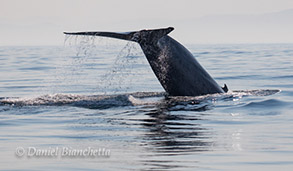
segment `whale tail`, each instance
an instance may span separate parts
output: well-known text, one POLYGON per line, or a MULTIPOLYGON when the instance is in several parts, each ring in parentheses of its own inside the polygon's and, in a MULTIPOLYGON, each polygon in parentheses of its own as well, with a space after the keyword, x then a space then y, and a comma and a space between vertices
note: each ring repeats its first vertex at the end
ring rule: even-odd
POLYGON ((125 32, 121 33, 117 32, 76 32, 64 32, 64 34, 69 35, 75 35, 94 36, 100 36, 104 37, 115 38, 119 39, 132 41, 140 43, 143 40, 154 42, 158 41, 160 38, 168 34, 175 29, 173 27, 169 27, 167 28, 156 29, 144 30, 129 32, 125 32))

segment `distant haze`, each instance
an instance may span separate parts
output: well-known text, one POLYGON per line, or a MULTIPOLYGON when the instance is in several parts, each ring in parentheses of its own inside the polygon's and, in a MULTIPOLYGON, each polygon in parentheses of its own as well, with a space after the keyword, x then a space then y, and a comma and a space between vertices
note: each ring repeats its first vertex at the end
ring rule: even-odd
POLYGON ((152 0, 145 1, 129 0, 120 1, 108 0, 4 0, 0 0, 0 45, 62 45, 64 38, 63 31, 117 31, 121 32, 126 31, 173 26, 176 29, 170 35, 183 43, 293 43, 293 0, 188 0, 174 1, 152 0))

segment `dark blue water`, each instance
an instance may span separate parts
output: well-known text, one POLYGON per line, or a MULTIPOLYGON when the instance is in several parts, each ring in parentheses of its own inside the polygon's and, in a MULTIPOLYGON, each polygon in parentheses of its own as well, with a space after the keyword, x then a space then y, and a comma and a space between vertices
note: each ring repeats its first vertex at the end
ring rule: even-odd
POLYGON ((195 97, 167 97, 137 45, 100 39, 76 40, 72 39, 63 47, 0 47, 0 159, 0 170, 50 170, 54 169, 69 170, 79 169, 88 170, 232 170, 278 170, 293 170, 293 44, 187 45, 196 58, 220 85, 227 84, 230 90, 228 93, 195 97), (102 148, 111 151, 110 155, 94 157, 83 156, 63 157, 59 154, 55 156, 28 156, 28 147, 39 149, 49 149, 69 147, 73 149, 102 148), (17 150, 20 146, 25 150, 23 156, 18 156, 17 150))

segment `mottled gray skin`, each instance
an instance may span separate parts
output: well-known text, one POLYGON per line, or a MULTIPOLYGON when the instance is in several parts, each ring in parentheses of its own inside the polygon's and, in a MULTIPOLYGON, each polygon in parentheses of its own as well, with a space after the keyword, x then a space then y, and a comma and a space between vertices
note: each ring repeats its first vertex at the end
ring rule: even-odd
POLYGON ((224 93, 223 89, 218 85, 215 81, 204 69, 187 49, 175 40, 170 37, 166 35, 159 39, 156 44, 150 46, 146 44, 141 44, 142 49, 146 56, 148 61, 151 65, 152 69, 159 80, 161 84, 168 94, 174 96, 196 96, 209 94, 220 93, 224 93))
POLYGON ((163 87, 169 95, 174 96, 195 96, 218 93, 223 93, 228 91, 226 84, 223 90, 208 73, 204 69, 187 49, 178 42, 167 35, 175 28, 170 27, 165 29, 147 30, 143 30, 136 32, 123 33, 101 32, 88 32, 66 33, 64 34, 81 35, 89 35, 110 37, 127 40, 134 41, 139 43, 152 69, 163 87))

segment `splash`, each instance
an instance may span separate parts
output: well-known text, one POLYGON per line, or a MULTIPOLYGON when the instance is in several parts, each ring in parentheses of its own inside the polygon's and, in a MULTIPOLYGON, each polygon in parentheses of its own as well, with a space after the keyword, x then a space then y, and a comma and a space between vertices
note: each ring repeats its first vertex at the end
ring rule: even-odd
MULTIPOLYGON (((139 71, 133 69, 137 65, 144 62, 143 61, 142 59, 144 59, 141 52, 138 48, 137 44, 133 42, 127 42, 127 43, 118 54, 115 59, 114 63, 108 72, 101 77, 101 81, 102 80, 106 83, 104 87, 103 88, 105 89, 109 87, 111 87, 112 91, 110 91, 110 93, 115 93, 113 94, 119 93, 122 91, 126 92, 130 89, 133 82, 134 75, 139 71)), ((105 94, 109 93, 105 91, 105 94)))
MULTIPOLYGON (((94 93, 103 91, 103 94, 115 94, 123 92, 128 92, 134 82, 133 77, 138 71, 135 67, 139 64, 144 64, 146 63, 143 55, 137 43, 115 40, 115 44, 110 38, 99 37, 93 36, 68 36, 68 34, 65 38, 65 45, 68 45, 71 50, 76 54, 72 56, 68 55, 67 57, 72 59, 69 66, 76 73, 66 74, 69 75, 81 75, 86 72, 83 67, 87 67, 86 65, 90 64, 101 65, 111 63, 113 63, 113 65, 98 71, 98 73, 95 73, 97 77, 94 79, 87 79, 86 80, 93 80, 92 85, 98 85, 90 91, 94 93), (101 61, 100 59, 104 59, 111 60, 110 62, 101 61), (100 55, 108 55, 104 57, 100 55)), ((85 80, 85 79, 81 78, 75 77, 74 80, 85 80)))
POLYGON ((169 96, 164 92, 144 92, 130 93, 114 95, 86 95, 64 94, 50 94, 37 97, 33 98, 0 98, 0 105, 23 106, 38 106, 42 105, 49 106, 62 106, 66 105, 94 109, 104 109, 117 107, 130 106, 157 106, 161 107, 166 108, 171 111, 181 110, 190 111, 188 110, 194 111, 209 110, 212 105, 217 101, 227 101, 225 100, 234 101, 240 99, 247 96, 266 96, 275 94, 281 91, 279 90, 253 90, 249 91, 241 91, 231 92, 220 94, 212 94, 208 95, 191 97, 187 96, 169 96))
POLYGON ((86 57, 91 55, 94 50, 96 46, 96 43, 95 43, 97 39, 95 36, 75 36, 65 35, 64 44, 65 47, 68 44, 69 47, 73 48, 76 52, 76 56, 82 56, 86 57))
POLYGON ((100 40, 92 36, 70 36, 66 35, 64 41, 64 46, 63 50, 58 59, 58 63, 56 63, 56 67, 54 75, 54 79, 52 79, 50 89, 46 91, 54 94, 57 93, 69 92, 73 90, 79 88, 74 88, 83 84, 82 80, 87 79, 88 75, 86 73, 90 64, 95 62, 90 58, 96 53, 96 44, 100 40))

